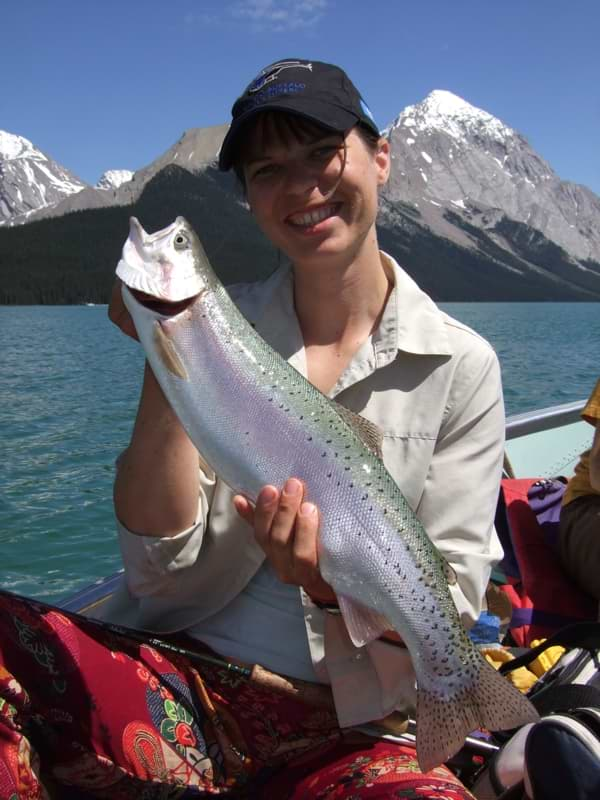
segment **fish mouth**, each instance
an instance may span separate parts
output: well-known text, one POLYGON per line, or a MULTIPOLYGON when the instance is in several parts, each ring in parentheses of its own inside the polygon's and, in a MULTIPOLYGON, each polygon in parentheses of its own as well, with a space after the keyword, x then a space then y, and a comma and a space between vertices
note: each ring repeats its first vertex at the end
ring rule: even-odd
POLYGON ((192 305, 201 293, 196 294, 182 300, 174 301, 169 301, 146 293, 139 290, 128 287, 129 291, 138 303, 149 310, 164 317, 172 317, 177 315, 184 311, 192 305))

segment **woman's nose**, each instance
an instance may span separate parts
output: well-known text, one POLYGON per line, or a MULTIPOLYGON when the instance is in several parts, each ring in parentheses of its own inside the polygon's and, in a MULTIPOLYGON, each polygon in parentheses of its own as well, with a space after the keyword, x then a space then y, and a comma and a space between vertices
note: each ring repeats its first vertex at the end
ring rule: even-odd
POLYGON ((324 196, 328 194, 337 183, 339 179, 339 166, 332 162, 327 165, 304 161, 289 165, 286 174, 286 190, 294 194, 305 194, 317 189, 324 196))
POLYGON ((289 164, 286 173, 286 188, 290 193, 297 194, 303 194, 309 192, 318 187, 320 180, 320 171, 313 165, 307 164, 305 161, 289 164))

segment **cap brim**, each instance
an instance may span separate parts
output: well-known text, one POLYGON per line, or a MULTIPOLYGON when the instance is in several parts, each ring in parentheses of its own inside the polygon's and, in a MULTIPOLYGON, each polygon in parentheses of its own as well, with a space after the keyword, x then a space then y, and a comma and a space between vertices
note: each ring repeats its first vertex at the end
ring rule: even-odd
POLYGON ((233 120, 222 144, 219 154, 218 164, 221 171, 228 171, 233 164, 240 135, 252 119, 261 113, 271 111, 278 111, 304 118, 313 122, 332 132, 344 133, 361 121, 358 115, 327 103, 319 103, 311 99, 310 108, 303 109, 299 97, 290 98, 289 104, 285 102, 285 98, 281 99, 274 103, 267 103, 256 106, 233 120))

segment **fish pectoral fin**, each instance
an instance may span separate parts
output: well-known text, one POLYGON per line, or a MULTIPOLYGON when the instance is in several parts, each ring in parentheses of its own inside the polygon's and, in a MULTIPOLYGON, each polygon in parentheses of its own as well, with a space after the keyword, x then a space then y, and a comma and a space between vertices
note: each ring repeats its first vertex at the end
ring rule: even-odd
POLYGON ((158 355, 166 369, 174 375, 184 380, 189 380, 189 376, 173 342, 167 335, 164 330, 162 325, 157 321, 154 326, 154 341, 158 355))
POLYGON ((343 595, 338 595, 338 601, 347 630, 351 640, 356 647, 361 647, 378 638, 386 631, 392 630, 392 626, 385 617, 378 612, 365 606, 354 600, 343 595))
POLYGON ((354 432, 368 449, 376 456, 381 459, 383 458, 382 450, 383 442, 383 432, 379 427, 370 421, 346 408, 338 403, 335 403, 336 410, 339 415, 354 432))

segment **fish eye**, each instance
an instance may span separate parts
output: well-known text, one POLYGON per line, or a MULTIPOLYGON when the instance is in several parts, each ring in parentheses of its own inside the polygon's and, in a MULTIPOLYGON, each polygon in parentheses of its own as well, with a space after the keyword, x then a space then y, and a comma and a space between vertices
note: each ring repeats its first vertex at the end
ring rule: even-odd
POLYGON ((176 250, 180 250, 184 249, 188 246, 189 242, 188 237, 182 232, 178 232, 174 238, 173 242, 176 250))

